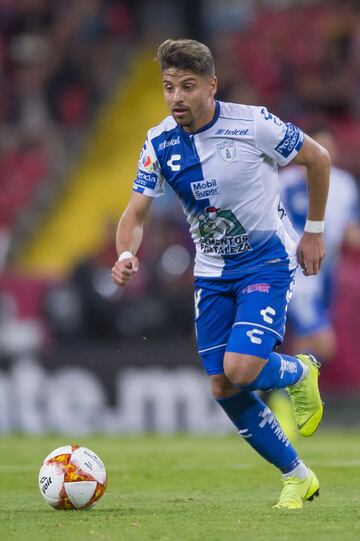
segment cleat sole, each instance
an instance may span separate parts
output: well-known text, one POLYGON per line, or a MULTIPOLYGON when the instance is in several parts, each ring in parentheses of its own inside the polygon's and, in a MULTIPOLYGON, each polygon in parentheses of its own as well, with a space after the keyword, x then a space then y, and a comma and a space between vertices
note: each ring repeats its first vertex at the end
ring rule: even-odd
POLYGON ((312 501, 316 498, 320 496, 320 489, 318 488, 310 497, 306 498, 306 501, 312 501))

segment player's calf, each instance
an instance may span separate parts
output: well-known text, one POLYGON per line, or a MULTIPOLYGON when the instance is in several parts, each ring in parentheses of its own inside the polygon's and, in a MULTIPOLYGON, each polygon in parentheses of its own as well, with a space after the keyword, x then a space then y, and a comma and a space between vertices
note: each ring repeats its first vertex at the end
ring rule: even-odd
POLYGON ((225 374, 215 374, 211 376, 211 391, 212 395, 215 400, 219 400, 227 398, 239 393, 238 387, 234 386, 225 374))
POLYGON ((224 358, 224 371, 229 380, 237 387, 245 387, 252 383, 259 375, 263 367, 267 362, 267 360, 262 358, 251 355, 233 352, 226 352, 224 358))

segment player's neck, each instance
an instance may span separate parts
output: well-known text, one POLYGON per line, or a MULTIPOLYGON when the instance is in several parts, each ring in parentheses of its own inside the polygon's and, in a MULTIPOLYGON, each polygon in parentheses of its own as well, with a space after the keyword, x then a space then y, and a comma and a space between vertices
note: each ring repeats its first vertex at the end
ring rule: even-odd
POLYGON ((192 124, 187 126, 183 126, 184 131, 188 133, 192 133, 196 132, 204 127, 212 121, 215 115, 216 107, 216 102, 217 101, 213 100, 203 114, 196 118, 192 124))

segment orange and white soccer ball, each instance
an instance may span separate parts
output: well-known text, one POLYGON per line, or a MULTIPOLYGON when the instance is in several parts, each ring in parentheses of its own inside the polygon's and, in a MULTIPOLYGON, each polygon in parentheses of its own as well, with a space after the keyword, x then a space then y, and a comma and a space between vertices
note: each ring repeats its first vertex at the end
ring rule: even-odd
POLYGON ((71 509, 88 509, 94 506, 97 501, 102 497, 105 492, 107 484, 107 476, 105 466, 98 456, 88 448, 75 445, 66 445, 55 450, 46 457, 40 469, 39 476, 39 485, 40 491, 45 500, 48 504, 56 509, 68 510, 71 509))

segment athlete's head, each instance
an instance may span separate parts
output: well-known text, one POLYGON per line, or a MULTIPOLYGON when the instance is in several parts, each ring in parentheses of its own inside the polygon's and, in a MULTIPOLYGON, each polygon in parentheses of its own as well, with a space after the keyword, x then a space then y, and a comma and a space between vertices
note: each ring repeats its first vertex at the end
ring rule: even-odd
POLYGON ((211 121, 214 114, 215 103, 214 98, 217 88, 217 82, 213 57, 208 47, 198 41, 186 39, 171 40, 169 39, 160 45, 157 55, 161 70, 165 101, 175 121, 187 131, 195 131, 211 121))

